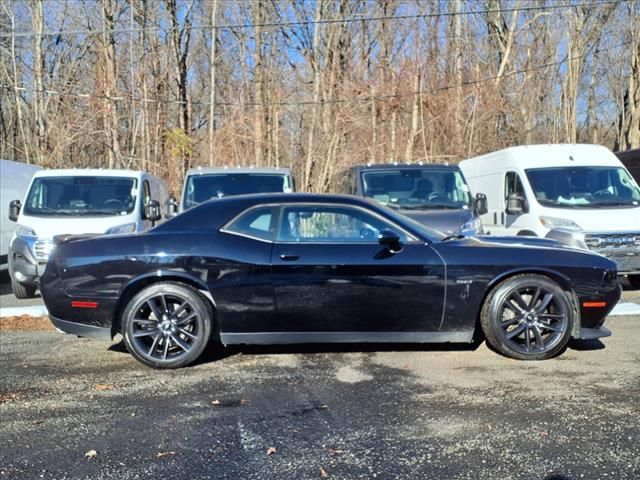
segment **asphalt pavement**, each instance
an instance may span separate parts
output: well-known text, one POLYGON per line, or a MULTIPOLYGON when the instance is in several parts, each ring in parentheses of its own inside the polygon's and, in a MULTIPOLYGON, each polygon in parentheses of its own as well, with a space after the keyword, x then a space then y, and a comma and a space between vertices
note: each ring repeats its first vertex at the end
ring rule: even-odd
POLYGON ((602 341, 576 342, 559 358, 541 362, 514 361, 494 353, 484 345, 387 346, 377 345, 212 349, 199 365, 175 371, 156 371, 140 365, 118 344, 93 341, 47 331, 0 333, 0 479, 283 479, 512 479, 521 480, 640 479, 640 349, 640 315, 608 318, 613 336, 602 341))

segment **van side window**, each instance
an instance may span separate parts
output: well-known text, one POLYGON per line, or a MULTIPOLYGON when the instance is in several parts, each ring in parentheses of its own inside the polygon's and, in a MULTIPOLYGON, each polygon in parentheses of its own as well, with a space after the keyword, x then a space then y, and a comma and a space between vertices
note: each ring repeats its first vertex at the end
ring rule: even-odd
POLYGON ((505 177, 505 200, 512 194, 516 194, 526 200, 526 197, 522 183, 519 176, 516 172, 508 172, 505 177))

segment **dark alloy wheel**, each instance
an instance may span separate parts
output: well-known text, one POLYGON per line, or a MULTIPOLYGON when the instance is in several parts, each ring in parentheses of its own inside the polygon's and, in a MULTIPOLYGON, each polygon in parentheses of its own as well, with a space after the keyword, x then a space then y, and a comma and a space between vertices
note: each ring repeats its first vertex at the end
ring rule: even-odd
POLYGON ((540 360, 554 357, 564 350, 570 338, 574 320, 574 309, 566 293, 558 284, 546 277, 538 275, 519 275, 508 279, 497 286, 487 297, 481 315, 481 324, 487 340, 492 347, 509 357, 525 360, 540 360))
POLYGON ((213 312, 208 302, 195 289, 182 284, 165 282, 152 285, 144 289, 132 298, 123 312, 122 323, 123 334, 126 347, 134 357, 143 363, 155 368, 177 368, 185 366, 196 360, 205 349, 211 336, 213 312))

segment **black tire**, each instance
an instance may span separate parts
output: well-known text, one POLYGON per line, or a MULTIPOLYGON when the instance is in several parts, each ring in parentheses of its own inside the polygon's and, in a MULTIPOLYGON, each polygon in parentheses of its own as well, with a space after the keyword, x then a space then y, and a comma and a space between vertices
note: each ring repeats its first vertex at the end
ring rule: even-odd
POLYGON ((12 291, 14 295, 17 299, 28 299, 36 297, 36 287, 28 285, 24 285, 16 280, 11 275, 11 285, 12 291))
POLYGON ((638 275, 629 275, 628 278, 630 285, 631 283, 632 288, 637 290, 640 289, 640 274, 638 275))
POLYGON ((170 369, 184 367, 198 359, 208 345, 212 333, 213 311, 209 302, 196 290, 184 284, 171 282, 164 282, 151 285, 143 289, 128 302, 122 314, 122 332, 126 348, 137 360, 150 367, 161 369, 170 369))
POLYGON ((489 345, 499 352, 509 357, 522 360, 542 360, 554 357, 564 351, 570 339, 575 317, 573 304, 566 292, 554 281, 545 276, 529 274, 524 274, 509 278, 500 283, 489 293, 482 308, 480 320, 483 332, 489 345))

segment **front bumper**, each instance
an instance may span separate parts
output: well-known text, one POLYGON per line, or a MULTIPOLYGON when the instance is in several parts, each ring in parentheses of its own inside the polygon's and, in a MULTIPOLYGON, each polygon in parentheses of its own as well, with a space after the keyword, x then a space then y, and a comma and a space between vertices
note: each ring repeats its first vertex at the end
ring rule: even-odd
POLYGON ((38 286, 39 277, 42 275, 46 266, 46 260, 42 261, 38 260, 34 254, 32 249, 28 241, 20 237, 15 237, 11 243, 8 256, 8 262, 10 271, 13 277, 22 284, 34 286, 38 286))
POLYGON ((102 327, 72 322, 60 319, 50 315, 50 319, 56 328, 63 333, 75 335, 79 337, 85 337, 105 341, 109 341, 112 339, 111 334, 111 329, 107 327, 102 327))

